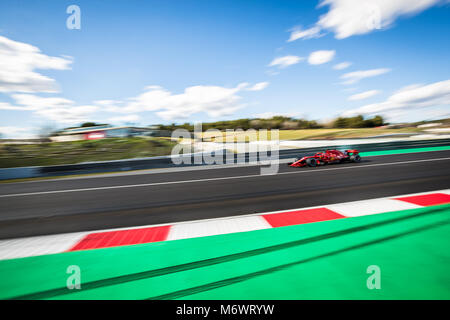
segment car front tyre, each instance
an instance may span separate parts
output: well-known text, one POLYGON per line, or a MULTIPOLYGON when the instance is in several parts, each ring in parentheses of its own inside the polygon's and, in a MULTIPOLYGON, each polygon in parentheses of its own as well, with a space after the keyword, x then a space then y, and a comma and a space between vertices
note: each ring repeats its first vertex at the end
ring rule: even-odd
POLYGON ((312 158, 308 159, 307 158, 307 162, 306 160, 308 166, 313 167, 314 167, 318 164, 317 163, 316 159, 312 158))
POLYGON ((358 155, 354 155, 350 157, 350 160, 353 162, 359 163, 361 161, 361 157, 358 155))

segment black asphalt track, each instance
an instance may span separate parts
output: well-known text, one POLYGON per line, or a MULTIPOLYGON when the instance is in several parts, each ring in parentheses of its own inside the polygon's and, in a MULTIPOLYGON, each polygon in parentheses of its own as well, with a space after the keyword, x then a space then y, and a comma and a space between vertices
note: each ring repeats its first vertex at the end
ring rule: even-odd
POLYGON ((165 223, 231 216, 320 205, 450 188, 450 150, 396 155, 367 157, 360 163, 338 164, 312 168, 291 168, 282 163, 277 175, 260 175, 261 166, 253 166, 192 170, 174 172, 140 173, 104 177, 98 176, 80 179, 69 179, 0 184, 0 239, 50 234, 165 223))

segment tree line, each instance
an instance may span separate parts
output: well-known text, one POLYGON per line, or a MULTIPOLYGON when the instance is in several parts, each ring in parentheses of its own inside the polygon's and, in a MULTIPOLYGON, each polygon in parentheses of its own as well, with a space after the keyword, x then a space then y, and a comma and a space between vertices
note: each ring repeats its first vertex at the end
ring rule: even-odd
MULTIPOLYGON (((386 124, 382 116, 377 115, 371 118, 365 119, 363 116, 359 115, 354 117, 340 117, 326 124, 320 123, 314 120, 297 119, 295 118, 283 116, 275 116, 271 118, 246 118, 234 120, 210 122, 206 123, 202 123, 202 130, 215 129, 221 130, 232 129, 241 129, 245 130, 252 129, 277 129, 284 130, 307 129, 332 128, 369 128, 381 126, 386 124)), ((185 129, 191 132, 194 132, 194 124, 193 124, 187 122, 183 124, 177 124, 173 123, 168 125, 160 124, 156 125, 152 125, 152 127, 158 127, 160 130, 173 131, 177 129, 185 129)), ((100 124, 93 122, 86 122, 81 125, 81 127, 87 127, 103 125, 108 125, 106 124, 100 124)))
MULTIPOLYGON (((234 120, 202 123, 202 127, 203 131, 210 129, 226 130, 227 129, 237 129, 239 128, 244 130, 251 129, 280 129, 285 130, 331 128, 369 128, 381 126, 386 124, 381 116, 375 116, 372 118, 364 119, 363 115, 352 117, 340 117, 327 124, 321 124, 314 120, 296 119, 291 117, 277 116, 267 119, 251 119, 247 118, 234 120)), ((194 124, 189 123, 179 124, 171 123, 173 124, 165 125, 162 124, 156 125, 161 130, 165 130, 172 131, 178 129, 185 129, 189 131, 194 131, 194 124)))

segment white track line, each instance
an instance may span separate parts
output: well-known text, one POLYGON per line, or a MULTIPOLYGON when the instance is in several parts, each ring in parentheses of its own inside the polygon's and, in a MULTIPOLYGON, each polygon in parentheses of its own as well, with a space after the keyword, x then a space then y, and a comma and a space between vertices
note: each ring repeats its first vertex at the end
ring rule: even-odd
POLYGON ((90 232, 79 232, 73 233, 40 236, 25 238, 21 238, 5 240, 0 240, 0 260, 5 259, 11 259, 32 256, 51 254, 63 252, 69 249, 86 235, 90 234, 90 232))
POLYGON ((371 167, 386 166, 404 164, 413 163, 428 162, 450 160, 450 156, 445 158, 429 159, 405 161, 397 162, 374 164, 346 167, 322 169, 311 171, 283 172, 270 175, 261 175, 261 174, 237 176, 212 178, 176 181, 172 181, 152 183, 128 185, 110 186, 89 188, 73 189, 60 190, 23 193, 0 195, 0 198, 15 197, 62 193, 91 191, 115 189, 126 188, 144 187, 164 185, 177 184, 191 183, 211 181, 252 178, 272 176, 291 174, 301 174, 317 172, 343 170, 364 168, 371 167))
POLYGON ((271 226, 265 219, 260 216, 254 216, 252 217, 233 217, 225 219, 217 220, 193 222, 194 223, 173 224, 169 231, 167 240, 173 240, 216 235, 251 231, 271 228, 271 226))
POLYGON ((364 200, 352 202, 344 203, 340 204, 328 205, 326 207, 331 210, 347 217, 355 217, 359 216, 377 214, 387 212, 397 211, 420 208, 423 207, 418 205, 399 200, 397 200, 390 198, 392 199, 376 199, 364 200))

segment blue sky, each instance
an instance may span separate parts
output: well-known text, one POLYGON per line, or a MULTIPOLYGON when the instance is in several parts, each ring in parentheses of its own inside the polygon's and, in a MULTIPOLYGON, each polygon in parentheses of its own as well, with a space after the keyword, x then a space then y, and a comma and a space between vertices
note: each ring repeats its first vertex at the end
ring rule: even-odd
POLYGON ((247 117, 266 117, 277 114, 325 120, 341 115, 363 114, 367 116, 380 113, 393 122, 420 120, 450 116, 450 49, 450 3, 443 0, 403 0, 249 1, 195 1, 191 0, 175 1, 32 1, 2 0, 0 4, 0 131, 5 136, 27 136, 44 126, 67 127, 88 120, 118 124, 134 123, 140 125, 159 123, 209 121, 247 117), (66 8, 73 4, 79 6, 81 13, 81 30, 71 30, 66 27, 66 8), (350 62, 348 67, 338 70, 333 67, 342 62, 350 62))

